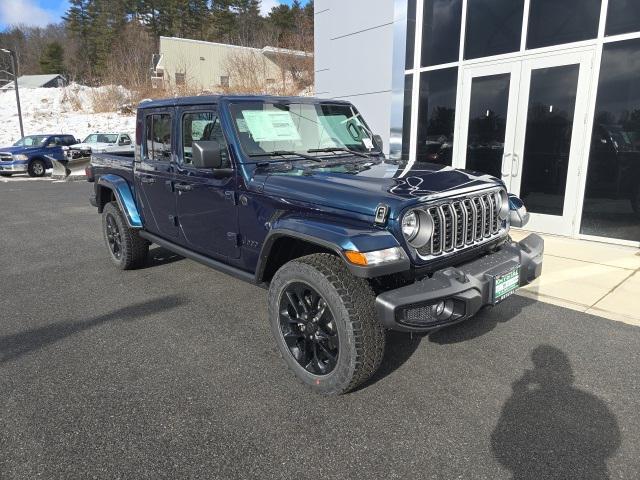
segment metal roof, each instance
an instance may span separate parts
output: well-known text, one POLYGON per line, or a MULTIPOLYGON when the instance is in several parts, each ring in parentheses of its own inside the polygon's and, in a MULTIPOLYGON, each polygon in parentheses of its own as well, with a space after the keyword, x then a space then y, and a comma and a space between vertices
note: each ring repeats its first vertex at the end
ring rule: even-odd
MULTIPOLYGON (((62 75, 58 74, 45 74, 43 75, 23 75, 18 78, 18 84, 19 88, 39 88, 60 77, 63 81, 67 81, 62 75)), ((14 87, 14 83, 15 82, 11 81, 0 88, 4 90, 13 89, 14 87)))

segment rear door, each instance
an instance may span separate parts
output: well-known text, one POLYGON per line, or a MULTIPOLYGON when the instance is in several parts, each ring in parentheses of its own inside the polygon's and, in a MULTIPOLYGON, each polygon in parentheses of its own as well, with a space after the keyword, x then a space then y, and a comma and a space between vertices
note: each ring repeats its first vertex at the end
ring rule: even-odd
POLYGON ((138 200, 141 208, 144 221, 145 229, 167 239, 174 240, 178 237, 175 196, 173 188, 175 161, 174 162, 175 141, 173 133, 173 126, 174 108, 164 108, 145 111, 143 119, 143 129, 144 135, 140 160, 135 169, 135 180, 138 200))
POLYGON ((217 110, 214 106, 184 108, 179 111, 179 120, 178 163, 176 167, 175 186, 178 218, 181 230, 181 241, 185 247, 209 256, 223 256, 236 259, 240 256, 235 171, 228 172, 232 167, 226 140, 221 128, 217 110), (217 140, 222 147, 223 165, 224 170, 199 169, 192 166, 191 155, 193 142, 217 140))

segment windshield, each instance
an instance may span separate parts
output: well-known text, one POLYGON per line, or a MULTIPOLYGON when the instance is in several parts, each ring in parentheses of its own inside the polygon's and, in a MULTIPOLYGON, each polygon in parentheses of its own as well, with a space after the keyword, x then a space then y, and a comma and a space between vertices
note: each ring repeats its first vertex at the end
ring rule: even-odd
POLYGON ((380 153, 379 148, 374 145, 373 136, 363 119, 353 106, 343 104, 309 103, 249 102, 230 105, 231 114, 244 152, 251 156, 268 155, 274 152, 320 153, 316 151, 327 149, 325 155, 333 149, 346 149, 362 153, 380 153))
POLYGON ((14 142, 14 146, 34 147, 38 147, 42 145, 44 141, 49 137, 45 135, 32 135, 30 136, 26 136, 15 143, 14 142))
POLYGON ((91 134, 86 137, 83 143, 95 144, 96 143, 116 143, 118 138, 118 134, 91 134))

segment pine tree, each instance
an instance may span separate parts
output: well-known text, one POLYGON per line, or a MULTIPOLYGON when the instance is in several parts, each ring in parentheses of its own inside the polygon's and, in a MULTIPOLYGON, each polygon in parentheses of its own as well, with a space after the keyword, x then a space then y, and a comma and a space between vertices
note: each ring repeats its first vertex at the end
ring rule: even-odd
POLYGON ((60 74, 64 73, 64 50, 62 46, 59 42, 52 42, 47 44, 39 60, 40 67, 43 74, 60 74))

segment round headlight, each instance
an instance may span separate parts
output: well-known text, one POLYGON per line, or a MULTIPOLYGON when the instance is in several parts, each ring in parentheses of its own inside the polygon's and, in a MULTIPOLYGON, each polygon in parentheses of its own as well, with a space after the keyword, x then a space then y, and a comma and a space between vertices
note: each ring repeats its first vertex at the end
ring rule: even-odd
POLYGON ((402 231, 404 235, 408 242, 411 242, 418 234, 420 226, 418 216, 415 211, 411 211, 403 217, 402 224, 402 231))
POLYGON ((507 193, 503 190, 498 191, 500 192, 496 192, 495 196, 497 204, 498 215, 501 220, 505 220, 508 218, 510 209, 509 204, 509 199, 507 193))
POLYGON ((409 211, 402 219, 402 231, 405 238, 412 247, 419 249, 425 246, 430 241, 433 230, 433 222, 430 216, 421 209, 409 211))

